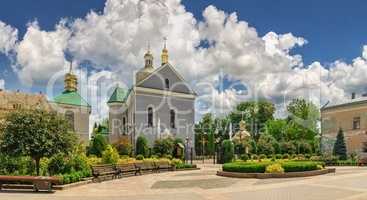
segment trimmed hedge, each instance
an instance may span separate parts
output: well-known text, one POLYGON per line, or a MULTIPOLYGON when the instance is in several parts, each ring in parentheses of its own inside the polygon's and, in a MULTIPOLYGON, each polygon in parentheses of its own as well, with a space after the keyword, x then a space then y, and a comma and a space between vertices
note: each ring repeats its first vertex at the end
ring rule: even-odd
POLYGON ((318 169, 318 165, 320 165, 324 166, 324 163, 320 162, 306 161, 292 161, 276 162, 266 161, 264 162, 239 162, 227 163, 223 165, 223 171, 231 172, 252 173, 265 173, 266 169, 266 167, 272 164, 279 163, 282 167, 284 170, 284 172, 294 172, 311 171, 316 170, 318 169))
POLYGON ((198 167, 194 164, 182 163, 178 164, 176 164, 176 169, 187 169, 196 168, 198 167))

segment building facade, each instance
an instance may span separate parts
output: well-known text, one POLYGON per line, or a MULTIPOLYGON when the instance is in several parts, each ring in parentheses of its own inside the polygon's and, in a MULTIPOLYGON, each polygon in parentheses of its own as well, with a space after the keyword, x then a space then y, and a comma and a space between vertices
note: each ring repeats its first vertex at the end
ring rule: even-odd
POLYGON ((88 143, 90 138, 89 127, 89 118, 91 111, 91 107, 86 100, 83 99, 78 92, 78 83, 76 75, 72 71, 72 63, 71 63, 69 72, 65 75, 64 86, 64 91, 60 95, 56 96, 53 100, 49 102, 53 110, 56 110, 59 114, 64 115, 67 120, 69 121, 72 132, 73 130, 77 134, 81 142, 88 143))
POLYGON ((46 96, 40 93, 41 94, 29 94, 18 91, 14 92, 15 91, 10 91, 0 90, 0 122, 4 120, 6 115, 11 112, 16 110, 17 109, 33 109, 37 108, 46 110, 50 110, 51 108, 47 100, 46 96))
POLYGON ((129 139, 135 150, 135 141, 139 135, 144 135, 148 140, 150 146, 152 146, 155 140, 168 137, 180 138, 187 143, 190 149, 194 143, 194 135, 193 130, 195 119, 195 102, 196 94, 185 81, 182 77, 168 61, 168 51, 166 47, 162 50, 162 63, 160 67, 156 68, 153 67, 153 55, 148 51, 144 57, 146 66, 136 73, 134 84, 128 91, 117 86, 108 102, 109 110, 109 120, 110 142, 113 143, 123 138, 129 139))
POLYGON ((325 145, 325 150, 331 152, 334 143, 339 129, 343 129, 348 154, 355 153, 359 154, 359 155, 363 153, 364 143, 367 142, 367 98, 361 98, 359 99, 353 99, 349 102, 325 107, 321 109, 322 125, 322 132, 325 145))

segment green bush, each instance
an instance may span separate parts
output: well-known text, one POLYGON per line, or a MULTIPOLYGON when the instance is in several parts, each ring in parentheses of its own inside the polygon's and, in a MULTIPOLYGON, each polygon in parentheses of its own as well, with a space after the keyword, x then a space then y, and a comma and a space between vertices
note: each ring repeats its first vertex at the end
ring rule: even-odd
POLYGON ((59 153, 50 158, 48 166, 48 170, 50 175, 63 174, 70 173, 71 169, 71 165, 68 164, 65 158, 66 156, 65 154, 61 153, 59 153))
POLYGON ((32 174, 35 170, 35 166, 31 158, 29 157, 17 157, 9 156, 2 154, 0 154, 0 175, 28 175, 32 174))
POLYGON ((249 156, 246 154, 242 154, 241 156, 241 160, 244 161, 245 161, 249 160, 249 156))
POLYGON ((259 156, 255 154, 251 156, 251 159, 254 160, 258 160, 259 158, 259 156))
POLYGON ((189 169, 198 167, 194 164, 182 163, 181 164, 177 164, 176 167, 176 169, 189 169))
POLYGON ((245 162, 247 163, 241 162, 236 162, 232 163, 227 163, 223 165, 223 171, 233 172, 252 173, 264 173, 266 169, 266 167, 271 163, 269 162, 245 162))
POLYGON ((283 154, 283 159, 290 159, 290 155, 286 153, 287 154, 283 154))
POLYGON ((117 163, 119 159, 119 155, 116 149, 114 148, 110 145, 108 145, 105 151, 103 151, 102 155, 102 159, 103 163, 108 164, 115 164, 117 163))
POLYGON ((90 146, 88 148, 88 155, 94 155, 98 157, 101 157, 103 152, 106 148, 107 146, 107 142, 104 135, 100 134, 96 134, 91 140, 90 142, 90 146))
MULTIPOLYGON (((310 171, 316 170, 318 169, 318 165, 320 165, 320 163, 319 162, 305 161, 290 161, 288 162, 284 162, 282 163, 282 167, 283 167, 285 172, 293 172, 310 171)), ((322 163, 321 165, 323 165, 322 163)))
POLYGON ((139 154, 145 157, 148 157, 149 155, 149 151, 148 142, 146 138, 142 135, 141 135, 137 138, 136 145, 136 155, 140 155, 139 154))
POLYGON ((276 154, 275 157, 277 159, 282 159, 282 155, 280 154, 276 154))
POLYGON ((144 156, 140 154, 136 156, 136 160, 144 160, 144 156))
POLYGON ((265 173, 266 169, 269 165, 278 164, 284 169, 284 172, 296 172, 317 170, 319 165, 324 166, 324 163, 320 162, 304 161, 293 161, 275 162, 265 161, 263 162, 239 162, 227 163, 223 165, 223 171, 233 172, 252 173, 265 173))
POLYGON ((266 159, 268 157, 264 154, 260 154, 259 157, 259 159, 266 159))
POLYGON ((172 155, 174 148, 174 140, 171 138, 167 138, 163 139, 160 139, 155 141, 153 149, 155 155, 160 155, 159 157, 163 155, 172 155))
POLYGON ((277 143, 275 139, 269 134, 261 134, 261 135, 257 143, 257 152, 261 154, 270 155, 274 154, 275 152, 274 144, 277 143))
POLYGON ((223 157, 223 162, 225 163, 232 162, 232 161, 234 157, 234 145, 232 141, 228 140, 224 140, 222 143, 223 157))

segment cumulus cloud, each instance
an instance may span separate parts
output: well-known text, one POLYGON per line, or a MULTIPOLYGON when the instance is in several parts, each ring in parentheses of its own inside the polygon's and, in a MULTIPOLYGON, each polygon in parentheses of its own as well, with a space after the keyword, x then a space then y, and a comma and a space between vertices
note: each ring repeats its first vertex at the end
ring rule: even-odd
POLYGON ((8 25, 1 21, 0 22, 0 53, 8 54, 11 50, 13 50, 16 44, 18 33, 17 29, 14 28, 8 25))
POLYGON ((44 83, 54 74, 67 68, 68 64, 64 55, 71 32, 65 25, 64 20, 57 24, 54 31, 45 31, 41 29, 36 21, 29 24, 26 33, 21 41, 19 41, 16 51, 17 53, 16 57, 17 63, 15 69, 18 74, 20 80, 26 85, 31 86, 35 83, 44 83))
POLYGON ((86 81, 81 81, 81 84, 86 84, 89 97, 95 95, 97 99, 91 99, 93 108, 92 119, 107 117, 107 104, 108 93, 119 81, 127 87, 132 85, 134 72, 143 66, 143 57, 149 42, 155 58, 155 67, 160 66, 160 55, 163 45, 163 37, 167 37, 170 54, 170 61, 199 94, 196 106, 199 114, 205 112, 226 113, 240 101, 259 98, 266 98, 271 100, 280 108, 292 98, 305 97, 321 105, 327 101, 338 102, 345 100, 351 91, 360 92, 365 91, 367 69, 367 47, 365 46, 362 55, 349 63, 337 60, 330 66, 324 66, 316 61, 308 66, 304 66, 301 55, 292 54, 293 49, 307 44, 307 40, 289 33, 282 34, 270 32, 261 37, 246 21, 239 20, 236 13, 227 13, 213 6, 208 6, 203 12, 203 19, 199 21, 190 12, 186 11, 180 0, 107 0, 103 12, 90 11, 86 16, 67 23, 63 20, 57 24, 54 31, 44 31, 36 22, 29 24, 25 37, 16 43, 16 30, 0 23, 0 51, 8 51, 15 48, 17 61, 16 71, 23 82, 29 84, 46 80, 53 74, 66 68, 67 62, 63 52, 68 51, 78 63, 89 61, 94 71, 84 73, 86 81), (220 77, 225 76, 234 82, 242 84, 246 89, 245 95, 232 87, 217 88, 222 84, 220 77), (2 45, 4 34, 15 38, 9 45, 2 45))

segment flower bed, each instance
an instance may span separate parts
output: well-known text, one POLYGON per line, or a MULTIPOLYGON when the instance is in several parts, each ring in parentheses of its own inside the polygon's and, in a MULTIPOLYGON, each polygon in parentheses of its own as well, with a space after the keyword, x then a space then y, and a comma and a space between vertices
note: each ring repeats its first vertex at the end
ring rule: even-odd
POLYGON ((285 173, 290 172, 294 172, 311 171, 315 170, 322 169, 324 165, 325 164, 321 162, 307 161, 281 161, 275 162, 269 161, 265 161, 263 162, 241 162, 227 163, 223 165, 223 171, 230 172, 251 173, 265 173, 267 167, 272 164, 279 163, 284 170, 285 173))

